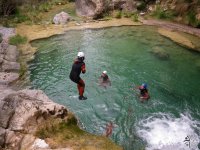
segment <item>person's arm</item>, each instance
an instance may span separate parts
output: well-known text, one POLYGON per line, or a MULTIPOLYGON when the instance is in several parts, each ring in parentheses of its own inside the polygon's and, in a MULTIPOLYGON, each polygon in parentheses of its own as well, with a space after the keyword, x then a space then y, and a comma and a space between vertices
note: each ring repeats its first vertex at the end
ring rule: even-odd
POLYGON ((87 72, 86 71, 85 63, 83 63, 81 67, 81 70, 83 74, 87 72))

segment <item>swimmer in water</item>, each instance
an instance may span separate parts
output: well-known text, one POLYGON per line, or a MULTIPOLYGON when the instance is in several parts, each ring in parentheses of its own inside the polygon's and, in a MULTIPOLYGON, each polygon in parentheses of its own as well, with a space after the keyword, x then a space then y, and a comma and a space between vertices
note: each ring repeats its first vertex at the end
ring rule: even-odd
POLYGON ((99 78, 99 85, 102 86, 106 88, 107 86, 111 86, 111 82, 107 74, 107 71, 103 71, 100 77, 99 78))
POLYGON ((148 84, 144 83, 142 85, 137 87, 138 90, 139 88, 140 92, 140 97, 142 103, 144 100, 148 100, 150 97, 150 96, 148 92, 147 85, 148 84))

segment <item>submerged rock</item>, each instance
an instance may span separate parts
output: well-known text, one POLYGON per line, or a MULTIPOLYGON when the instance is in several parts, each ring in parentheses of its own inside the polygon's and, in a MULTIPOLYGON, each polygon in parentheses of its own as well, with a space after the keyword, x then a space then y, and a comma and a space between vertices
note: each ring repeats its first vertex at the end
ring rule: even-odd
POLYGON ((170 56, 166 51, 158 47, 154 47, 150 52, 151 53, 158 58, 162 60, 168 60, 170 56))
POLYGON ((53 23, 57 25, 60 24, 65 24, 70 20, 70 16, 67 14, 69 13, 63 12, 60 13, 55 15, 55 17, 53 19, 53 23))
POLYGON ((197 43, 195 39, 195 42, 192 38, 191 40, 191 37, 188 37, 178 32, 173 31, 165 28, 160 28, 159 30, 158 28, 158 32, 162 35, 168 38, 182 46, 187 48, 190 49, 200 52, 199 41, 198 39, 197 43))

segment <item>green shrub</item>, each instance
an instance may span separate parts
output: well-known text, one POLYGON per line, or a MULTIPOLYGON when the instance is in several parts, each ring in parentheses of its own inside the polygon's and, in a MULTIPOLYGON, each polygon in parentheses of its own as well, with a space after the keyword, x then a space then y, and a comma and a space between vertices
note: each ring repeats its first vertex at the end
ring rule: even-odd
POLYGON ((137 6, 137 10, 142 11, 146 9, 146 3, 144 2, 142 2, 137 6))
POLYGON ((132 19, 134 22, 138 22, 139 21, 138 18, 138 13, 137 15, 136 13, 132 15, 132 19))
POLYGON ((117 11, 116 16, 115 14, 115 18, 120 19, 122 16, 122 12, 121 11, 117 11))
POLYGON ((127 18, 130 18, 133 14, 134 13, 128 12, 123 12, 123 16, 127 18))
POLYGON ((152 17, 153 16, 159 19, 174 19, 172 18, 176 15, 175 14, 173 11, 169 10, 166 10, 162 9, 159 5, 155 8, 157 9, 152 13, 152 17))
POLYGON ((188 12, 187 16, 187 20, 188 24, 194 27, 198 27, 199 29, 200 25, 200 20, 199 22, 196 18, 196 15, 194 11, 189 11, 191 12, 188 12))
POLYGON ((20 34, 18 34, 14 36, 9 39, 9 44, 13 45, 17 45, 26 43, 27 42, 27 38, 19 35, 20 34))
POLYGON ((13 15, 14 19, 15 24, 16 23, 20 23, 24 22, 28 20, 30 20, 30 19, 27 15, 23 15, 21 12, 21 10, 19 10, 19 7, 16 11, 14 17, 13 15))
POLYGON ((43 3, 38 6, 38 10, 41 12, 48 12, 52 7, 51 3, 43 3))

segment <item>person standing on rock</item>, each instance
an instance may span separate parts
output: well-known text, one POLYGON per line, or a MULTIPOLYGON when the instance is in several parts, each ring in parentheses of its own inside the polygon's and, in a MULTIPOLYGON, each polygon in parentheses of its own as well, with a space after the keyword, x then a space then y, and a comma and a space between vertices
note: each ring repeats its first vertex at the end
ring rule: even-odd
POLYGON ((79 100, 85 100, 88 98, 84 96, 83 97, 85 87, 85 83, 84 82, 80 77, 81 71, 84 74, 86 71, 86 67, 84 62, 85 56, 83 52, 78 52, 77 58, 75 60, 72 66, 71 73, 70 71, 70 76, 69 76, 72 81, 76 83, 77 83, 77 87, 79 92, 79 100))

